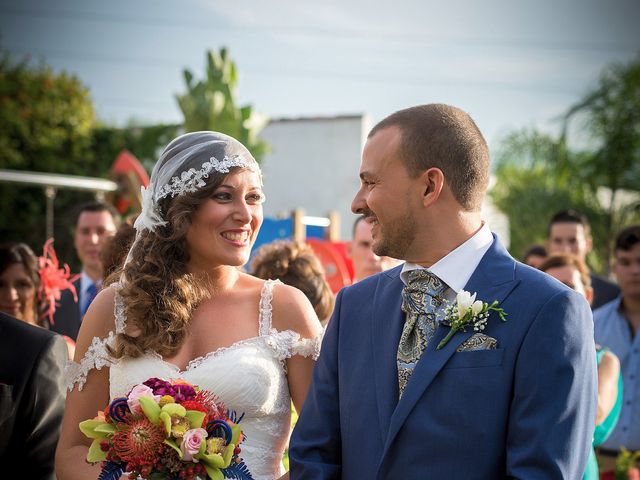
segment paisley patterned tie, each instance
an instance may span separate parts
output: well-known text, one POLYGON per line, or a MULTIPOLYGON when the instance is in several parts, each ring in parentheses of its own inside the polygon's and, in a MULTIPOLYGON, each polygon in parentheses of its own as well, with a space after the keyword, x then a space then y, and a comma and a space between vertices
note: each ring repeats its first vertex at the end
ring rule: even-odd
POLYGON ((436 315, 438 311, 444 311, 445 299, 444 295, 452 290, 435 275, 424 269, 419 269, 408 272, 408 284, 403 290, 402 310, 407 315, 398 347, 397 356, 398 377, 400 397, 401 397, 415 367, 434 334, 437 326, 436 315))

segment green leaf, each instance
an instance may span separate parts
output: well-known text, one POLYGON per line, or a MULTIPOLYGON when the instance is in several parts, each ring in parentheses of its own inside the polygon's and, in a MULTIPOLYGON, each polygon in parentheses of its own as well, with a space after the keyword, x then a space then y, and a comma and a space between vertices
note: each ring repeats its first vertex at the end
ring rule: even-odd
POLYGON ((166 412, 161 412, 159 415, 159 419, 162 424, 163 424, 165 431, 167 435, 170 435, 171 431, 171 416, 166 412))
POLYGON ((113 435, 116 431, 116 426, 112 424, 108 423, 105 423, 105 424, 97 426, 94 431, 107 434, 107 436, 109 436, 113 435))
POLYGON ((242 431, 241 427, 237 424, 232 424, 234 423, 229 422, 232 432, 232 436, 231 443, 235 444, 236 446, 239 442, 240 436, 242 432, 242 431))
POLYGON ((101 439, 95 439, 92 443, 89 449, 86 457, 88 462, 93 463, 101 462, 106 460, 106 452, 102 451, 100 445, 101 439))
MULTIPOLYGON (((226 468, 229 464, 229 462, 225 462, 225 458, 221 455, 216 453, 203 453, 205 454, 199 455, 199 457, 205 465, 208 465, 214 468, 226 468)), ((231 443, 227 448, 231 446, 231 443)), ((233 452, 233 449, 230 451, 233 452)))
POLYGON ((220 469, 211 466, 206 463, 203 463, 204 466, 208 476, 213 480, 222 480, 225 478, 220 470, 220 469))
POLYGON ((183 454, 181 450, 175 441, 171 439, 166 439, 165 438, 164 443, 174 449, 178 454, 181 459, 183 458, 183 454))
POLYGON ((152 398, 144 396, 140 396, 138 400, 141 407, 145 415, 152 423, 157 425, 160 423, 159 416, 161 409, 157 402, 152 398))
POLYGON ((185 417, 187 411, 182 405, 175 403, 171 403, 164 405, 161 409, 162 412, 165 412, 171 416, 176 417, 185 417))
POLYGON ((226 448, 223 459, 224 461, 224 468, 228 467, 230 465, 233 454, 236 444, 234 443, 229 443, 226 448))
POLYGON ((206 415, 202 412, 193 410, 186 410, 186 416, 190 423, 192 428, 201 428, 206 415))
POLYGON ((82 433, 89 438, 99 439, 103 439, 107 438, 106 433, 99 430, 97 428, 107 424, 106 422, 99 420, 95 420, 91 419, 80 422, 79 427, 82 433))

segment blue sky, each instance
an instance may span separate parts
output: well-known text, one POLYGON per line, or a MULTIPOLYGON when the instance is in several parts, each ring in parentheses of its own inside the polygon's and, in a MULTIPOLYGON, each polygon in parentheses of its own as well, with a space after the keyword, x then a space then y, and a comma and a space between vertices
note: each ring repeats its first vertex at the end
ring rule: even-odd
POLYGON ((75 73, 89 88, 100 120, 108 124, 176 122, 182 119, 173 95, 184 91, 183 67, 202 75, 206 50, 227 46, 240 71, 239 96, 241 103, 251 103, 257 111, 276 118, 368 113, 375 122, 394 110, 421 103, 442 102, 460 106, 472 115, 492 146, 509 130, 535 126, 549 132, 558 128, 557 117, 594 85, 602 68, 614 61, 627 62, 640 52, 640 3, 636 0, 611 1, 571 0, 559 2, 543 1, 378 1, 325 0, 318 2, 283 0, 268 1, 252 0, 219 1, 203 0, 111 0, 107 2, 80 0, 0 0, 0 45, 17 55, 44 60, 56 69, 75 73))

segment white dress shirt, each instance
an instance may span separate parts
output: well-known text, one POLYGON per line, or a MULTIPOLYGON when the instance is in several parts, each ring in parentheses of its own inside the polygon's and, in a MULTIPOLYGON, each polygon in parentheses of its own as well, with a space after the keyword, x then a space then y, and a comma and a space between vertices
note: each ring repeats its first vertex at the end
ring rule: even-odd
POLYGON ((493 243, 493 236, 487 224, 484 221, 482 227, 470 238, 462 244, 428 268, 414 263, 405 263, 400 274, 400 278, 406 286, 409 272, 416 269, 426 269, 435 275, 457 293, 464 288, 483 257, 493 243))

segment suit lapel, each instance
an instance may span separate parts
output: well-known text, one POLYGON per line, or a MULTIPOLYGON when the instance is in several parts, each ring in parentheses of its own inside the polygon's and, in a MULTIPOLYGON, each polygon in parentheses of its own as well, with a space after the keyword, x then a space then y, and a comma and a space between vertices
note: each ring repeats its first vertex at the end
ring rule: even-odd
MULTIPOLYGON (((448 327, 439 326, 417 365, 407 386, 390 420, 389 431, 386 441, 383 458, 409 414, 428 387, 460 345, 475 333, 472 329, 456 333, 442 349, 436 350, 437 346, 449 331, 448 327)), ((487 302, 497 300, 501 303, 508 296, 518 283, 515 279, 515 262, 494 236, 494 242, 483 258, 465 287, 466 291, 477 292, 477 299, 487 302)), ((499 321, 494 311, 489 318, 489 323, 499 321)))
POLYGON ((398 345, 404 320, 401 305, 403 284, 399 277, 401 266, 380 274, 374 299, 371 342, 374 361, 374 377, 378 410, 380 431, 382 435, 381 441, 383 445, 386 439, 390 420, 397 403, 399 391, 398 387, 396 358, 398 345))
POLYGON ((77 335, 82 318, 81 313, 81 307, 82 289, 81 278, 79 277, 74 283, 76 289, 77 303, 75 300, 70 290, 65 290, 65 292, 68 296, 68 302, 70 306, 69 312, 73 327, 75 330, 76 337, 77 335))

